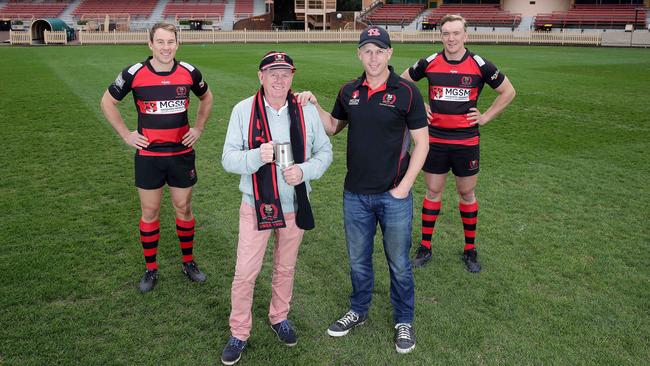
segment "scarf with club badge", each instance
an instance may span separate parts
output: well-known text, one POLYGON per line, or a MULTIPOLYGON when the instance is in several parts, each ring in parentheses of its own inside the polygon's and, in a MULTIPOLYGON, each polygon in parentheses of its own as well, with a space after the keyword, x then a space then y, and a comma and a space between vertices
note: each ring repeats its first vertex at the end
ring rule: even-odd
MULTIPOLYGON (((286 227, 281 205, 277 181, 277 168, 273 161, 259 168, 257 172, 252 175, 252 180, 258 227, 258 231, 286 227)), ((290 137, 292 153, 296 164, 303 163, 306 158, 306 131, 302 108, 290 90, 287 97, 290 120, 290 137)), ((261 144, 272 140, 264 102, 264 90, 262 86, 255 96, 249 126, 249 149, 259 148, 261 144)), ((296 225, 303 230, 312 230, 315 226, 313 215, 309 201, 305 181, 295 186, 298 208, 296 212, 296 225)))

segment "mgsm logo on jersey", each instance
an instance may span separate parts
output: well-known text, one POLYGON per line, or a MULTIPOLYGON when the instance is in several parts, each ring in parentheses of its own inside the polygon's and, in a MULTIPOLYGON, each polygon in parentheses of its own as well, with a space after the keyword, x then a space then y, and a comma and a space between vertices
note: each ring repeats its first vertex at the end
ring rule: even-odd
POLYGON ((179 100, 155 101, 148 102, 144 102, 144 109, 143 113, 150 114, 172 114, 184 112, 186 111, 186 100, 181 99, 179 100))
POLYGON ((448 87, 432 86, 430 90, 430 94, 433 100, 450 101, 465 102, 470 100, 471 89, 448 87))

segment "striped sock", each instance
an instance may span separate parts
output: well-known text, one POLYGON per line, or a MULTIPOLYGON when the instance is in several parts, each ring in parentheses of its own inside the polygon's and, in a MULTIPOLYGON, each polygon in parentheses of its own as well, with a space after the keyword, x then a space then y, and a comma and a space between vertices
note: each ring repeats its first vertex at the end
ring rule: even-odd
POLYGON ((195 217, 188 221, 183 220, 179 218, 176 218, 176 229, 177 233, 180 243, 180 247, 182 252, 183 258, 183 263, 193 261, 193 243, 195 228, 195 217))
POLYGON ((146 222, 141 219, 139 224, 140 236, 140 240, 142 244, 143 252, 145 258, 145 262, 147 270, 158 270, 156 258, 158 243, 160 235, 159 230, 159 220, 152 222, 146 222))
POLYGON ((441 201, 434 202, 430 200, 425 196, 423 200, 422 213, 422 226, 421 230, 422 236, 421 245, 431 250, 431 242, 432 236, 435 230, 435 224, 440 211, 441 205, 441 201))
POLYGON ((465 251, 470 250, 475 248, 476 227, 477 223, 478 215, 478 202, 476 201, 471 204, 467 204, 459 203, 459 207, 461 219, 463 223, 464 228, 465 244, 464 249, 465 251))

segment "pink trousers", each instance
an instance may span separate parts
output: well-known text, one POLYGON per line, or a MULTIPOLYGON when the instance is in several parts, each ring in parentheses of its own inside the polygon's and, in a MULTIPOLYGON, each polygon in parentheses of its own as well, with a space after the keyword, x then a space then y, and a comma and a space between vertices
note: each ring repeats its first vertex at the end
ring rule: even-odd
POLYGON ((257 231, 257 220, 254 208, 248 204, 242 203, 240 208, 239 237, 237 251, 237 259, 234 277, 231 290, 231 312, 229 322, 232 335, 241 340, 245 340, 249 338, 252 327, 252 306, 254 289, 256 278, 260 271, 268 241, 272 232, 275 233, 275 243, 273 255, 272 296, 268 315, 271 324, 275 324, 286 319, 290 308, 290 303, 292 296, 295 267, 300 244, 305 231, 296 226, 294 213, 284 213, 286 228, 261 231, 257 231))

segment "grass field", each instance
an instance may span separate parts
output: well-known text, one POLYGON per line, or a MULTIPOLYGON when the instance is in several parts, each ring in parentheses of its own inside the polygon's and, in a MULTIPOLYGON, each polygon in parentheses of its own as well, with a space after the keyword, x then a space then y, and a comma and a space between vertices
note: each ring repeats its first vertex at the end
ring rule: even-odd
MULTIPOLYGON (((415 271, 417 349, 403 357, 394 352, 388 269, 378 240, 375 253, 376 284, 369 322, 343 339, 328 338, 325 328, 347 309, 347 297, 351 289, 342 224, 342 184, 345 172, 345 133, 332 138, 335 161, 320 181, 315 181, 312 199, 318 227, 305 235, 297 267, 293 305, 290 317, 299 331, 299 344, 292 349, 280 345, 269 327, 267 317, 270 288, 269 250, 255 291, 254 329, 241 365, 480 365, 559 364, 646 365, 650 360, 650 210, 648 136, 650 132, 650 50, 635 49, 502 46, 475 46, 470 49, 498 64, 515 86, 519 96, 501 117, 482 128, 482 170, 477 191, 481 210, 477 237, 484 271, 476 276, 466 272, 459 258, 463 240, 453 183, 450 179, 434 241, 434 258, 429 266, 415 271)), ((0 157, 0 365, 216 364, 229 333, 230 286, 234 269, 239 202, 238 177, 222 171, 220 157, 230 111, 238 101, 253 94, 258 85, 256 70, 261 55, 274 47, 287 51, 297 63, 294 90, 312 90, 329 109, 341 84, 362 72, 353 45, 182 45, 177 56, 199 66, 215 95, 214 112, 197 148, 199 181, 192 201, 197 221, 195 255, 209 282, 202 285, 189 283, 180 272, 180 253, 173 225, 173 211, 166 195, 161 221, 161 241, 158 255, 161 277, 155 291, 143 296, 135 288, 145 266, 137 236, 139 205, 133 184, 133 153, 114 133, 99 111, 99 97, 122 68, 145 58, 150 51, 144 46, 0 47, 0 114, 4 151, 0 157)), ((391 62, 399 72, 440 46, 398 44, 391 62)), ((425 188, 420 177, 414 188, 416 207, 413 239, 419 244, 419 204, 425 188)), ((120 106, 132 128, 136 117, 130 96, 120 106)), ((496 94, 487 87, 479 105, 484 109, 496 94)))

